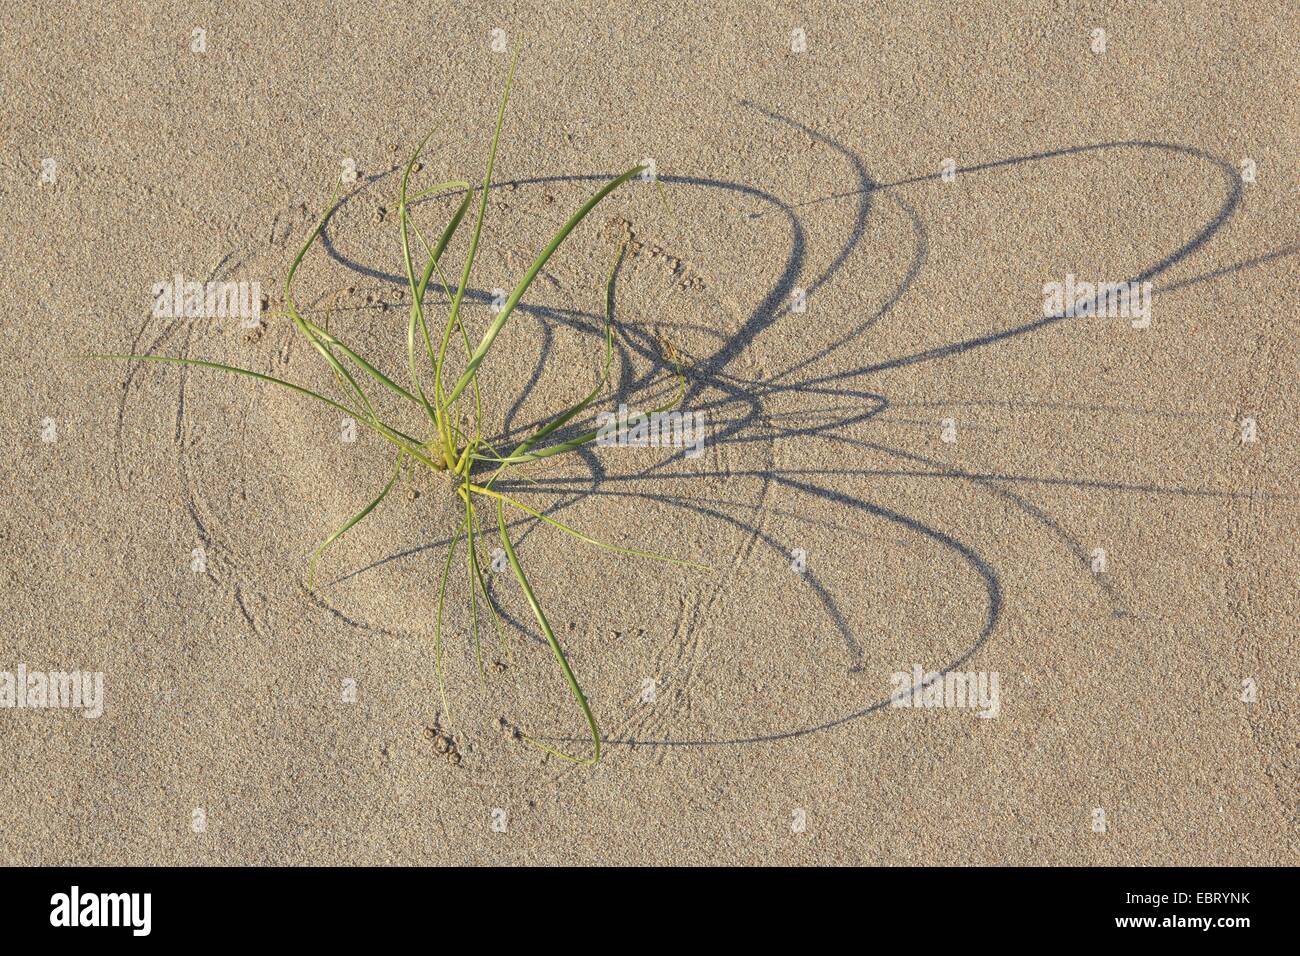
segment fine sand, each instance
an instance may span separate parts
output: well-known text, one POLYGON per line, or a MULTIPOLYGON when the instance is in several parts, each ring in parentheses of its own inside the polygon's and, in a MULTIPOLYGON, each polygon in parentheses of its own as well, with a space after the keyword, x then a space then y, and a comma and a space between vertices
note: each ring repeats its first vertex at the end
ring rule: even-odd
MULTIPOLYGON (((240 2, 7 6, 1 13, 3 326, 0 704, 21 670, 102 673, 103 712, 0 706, 0 864, 478 863, 1294 864, 1297 845, 1297 272, 1298 138, 1295 4, 1082 3, 714 5, 505 3, 272 5, 240 2), (590 390, 600 359, 604 277, 618 241, 633 243, 615 282, 616 384, 591 410, 649 409, 672 391, 665 342, 685 360, 686 410, 704 412, 708 434, 698 457, 670 448, 597 447, 517 471, 511 493, 603 540, 708 564, 708 572, 613 556, 529 520, 512 526, 519 552, 600 722, 606 752, 594 769, 545 756, 515 731, 586 753, 585 725, 509 571, 491 573, 508 647, 484 624, 485 677, 476 670, 460 551, 445 610, 449 715, 442 711, 433 646, 440 562, 462 512, 444 484, 415 472, 323 558, 317 591, 306 589, 306 555, 381 489, 393 464, 388 445, 363 428, 352 442, 342 415, 271 385, 195 368, 76 359, 76 352, 143 352, 227 362, 338 395, 328 370, 284 318, 155 317, 153 287, 170 279, 259 283, 275 310, 288 265, 346 169, 358 175, 295 282, 299 303, 405 383, 407 295, 396 223, 397 168, 432 127, 417 185, 481 175, 513 45, 522 49, 466 315, 474 337, 557 228, 607 178, 652 157, 672 212, 649 183, 629 182, 598 207, 546 266, 482 368, 485 432, 506 444, 590 390), (1149 281, 1149 329, 1126 316, 1044 315, 1047 282, 1149 281), (889 706, 912 668, 969 674, 990 696, 973 708, 889 706)), ((439 198, 415 211, 423 235, 436 234, 455 204, 439 198)), ((465 228, 447 253, 458 273, 465 228)))

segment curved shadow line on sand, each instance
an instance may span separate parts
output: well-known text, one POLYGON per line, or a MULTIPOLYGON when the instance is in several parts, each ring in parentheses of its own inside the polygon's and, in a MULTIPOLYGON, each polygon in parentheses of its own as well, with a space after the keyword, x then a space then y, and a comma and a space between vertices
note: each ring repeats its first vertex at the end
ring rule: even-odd
MULTIPOLYGON (((711 386, 725 394, 701 405, 715 411, 739 402, 747 410, 728 425, 718 440, 769 442, 805 436, 847 437, 837 433, 848 426, 868 420, 889 408, 887 396, 822 386, 900 367, 947 358, 1033 332, 1077 315, 1078 309, 852 369, 781 385, 776 382, 846 347, 893 308, 911 286, 926 261, 928 245, 920 218, 901 198, 890 196, 910 220, 917 241, 912 263, 883 307, 823 351, 766 379, 749 381, 725 371, 746 344, 774 327, 785 313, 781 308, 802 269, 806 252, 802 225, 793 207, 754 187, 707 178, 663 176, 661 181, 673 185, 719 188, 760 199, 786 216, 791 228, 791 247, 779 276, 758 307, 721 346, 692 369, 691 390, 695 396, 711 386), (784 392, 805 395, 851 396, 872 402, 871 407, 825 424, 781 430, 768 428, 763 418, 764 400, 784 392), (745 434, 746 430, 761 428, 767 433, 745 434)), ((946 548, 983 579, 987 594, 985 623, 972 644, 938 674, 944 675, 968 660, 994 632, 1003 600, 997 575, 973 547, 918 520, 861 498, 792 477, 795 472, 774 470, 755 476, 790 490, 882 519, 946 548)), ((972 173, 1107 149, 1151 149, 1191 156, 1217 166, 1231 186, 1216 215, 1187 242, 1128 281, 1139 282, 1154 278, 1200 249, 1227 221, 1240 202, 1241 185, 1233 166, 1203 151, 1175 144, 1141 141, 1123 141, 1079 146, 1008 158, 961 169, 958 173, 972 173)), ((816 288, 827 282, 859 244, 865 227, 872 193, 939 179, 940 173, 881 184, 871 180, 860 160, 844 149, 863 188, 813 202, 856 196, 860 201, 849 240, 816 282, 816 288)), ((632 746, 695 746, 751 743, 792 738, 837 726, 888 706, 892 697, 815 726, 718 740, 610 740, 632 746)), ((547 308, 520 303, 520 313, 592 332, 599 331, 599 316, 574 310, 547 308)), ((590 481, 567 502, 547 509, 560 510, 599 490, 607 476, 593 453, 582 456, 592 470, 590 481)), ((361 265, 337 253, 326 230, 322 235, 328 253, 352 272, 402 284, 405 280, 361 265)), ((631 352, 655 362, 657 356, 651 341, 627 341, 619 363, 631 374, 631 352)), ((606 175, 551 176, 516 181, 516 185, 607 181, 606 175)), ((978 483, 1017 480, 1015 476, 962 474, 949 476, 978 483)), ((647 480, 683 456, 677 454, 636 476, 636 480, 647 480)), ((1036 507, 1020 502, 1033 519, 1053 531, 1054 523, 1036 507)), ((1162 288, 1166 292, 1228 272, 1230 268, 1162 288)), ((782 548, 756 525, 746 529, 769 546, 782 548)), ((657 372, 653 369, 628 387, 633 391, 649 384, 657 372)), ((489 292, 469 289, 466 297, 489 302, 489 292)), ((773 119, 800 125, 754 106, 773 119)), ((1120 489, 1112 483, 1096 482, 1092 486, 1120 489)), ((690 499, 682 499, 677 506, 692 507, 690 499)), ((930 473, 916 471, 915 477, 936 477, 930 473)), ((876 446, 894 455, 900 450, 876 446)), ((183 410, 183 376, 179 415, 183 410)), ((844 474, 864 474, 850 469, 844 474)))

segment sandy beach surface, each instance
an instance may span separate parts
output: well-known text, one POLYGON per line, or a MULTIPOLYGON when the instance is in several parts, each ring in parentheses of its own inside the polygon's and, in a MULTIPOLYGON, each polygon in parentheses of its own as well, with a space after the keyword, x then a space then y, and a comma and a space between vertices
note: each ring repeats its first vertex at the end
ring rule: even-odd
MULTIPOLYGON (((8 6, 1 12, 3 310, 0 712, 0 864, 1295 864, 1298 832, 1297 355, 1297 7, 1290 3, 1050 3, 585 4, 271 4, 239 2, 8 6), (434 660, 439 575, 464 507, 433 473, 405 469, 382 505, 325 553, 316 588, 307 588, 307 556, 382 489, 393 469, 392 446, 338 412, 273 385, 197 367, 77 359, 79 352, 142 353, 226 362, 340 397, 330 369, 278 311, 287 269, 341 179, 343 200, 294 279, 299 306, 406 385, 408 292, 396 218, 401 166, 431 129, 414 186, 481 177, 513 48, 521 50, 464 318, 474 339, 556 230, 606 180, 650 159, 663 190, 634 179, 601 203, 544 267, 481 369, 483 434, 514 444, 590 390, 602 361, 605 277, 619 244, 612 385, 586 413, 650 410, 673 393, 672 355, 681 358, 686 410, 706 423, 698 448, 595 446, 512 471, 508 493, 601 540, 705 564, 707 571, 614 555, 516 514, 512 539, 598 718, 605 751, 594 769, 548 757, 520 735, 587 754, 586 727, 489 526, 481 548, 505 643, 484 619, 477 667, 462 544, 443 609, 446 711, 434 660), (269 306, 261 319, 158 313, 158 287, 183 282, 257 283, 269 306), (1051 283, 1134 283, 1116 315, 1050 308, 1051 283), (82 707, 37 706, 48 673, 77 674, 82 707)), ((455 209, 457 196, 421 200, 412 215, 430 241, 455 209)), ((464 226, 445 254, 457 276, 469 242, 464 226)), ((384 407, 416 429, 418 411, 384 407)))

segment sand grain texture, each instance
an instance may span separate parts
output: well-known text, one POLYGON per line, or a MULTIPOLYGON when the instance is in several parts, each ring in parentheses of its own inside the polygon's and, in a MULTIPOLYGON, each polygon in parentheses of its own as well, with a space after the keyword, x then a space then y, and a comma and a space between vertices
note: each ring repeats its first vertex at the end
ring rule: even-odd
MULTIPOLYGON (((1297 206, 1296 7, 1266 2, 1234 14, 1218 4, 989 3, 956 15, 948 4, 711 4, 684 16, 667 5, 331 4, 322 11, 241 2, 2 10, 0 86, 4 93, 3 259, 5 460, 0 555, 5 594, 0 666, 104 671, 107 712, 95 721, 62 711, 0 710, 0 863, 462 863, 1279 864, 1296 862, 1297 806, 1297 206), (250 335, 229 320, 153 319, 150 288, 170 276, 258 281, 271 297, 347 158, 361 177, 299 274, 299 299, 402 371, 406 293, 396 236, 397 164, 432 125, 423 181, 480 176, 507 57, 490 49, 495 28, 523 46, 471 299, 470 328, 485 329, 492 289, 509 286, 597 181, 653 156, 675 216, 641 183, 620 190, 560 249, 483 369, 492 429, 517 433, 591 387, 611 234, 639 242, 617 281, 621 395, 646 408, 665 379, 655 342, 666 338, 688 359, 689 407, 707 411, 711 437, 700 458, 616 447, 534 468, 518 494, 602 538, 709 563, 712 575, 609 556, 521 523, 521 550, 611 743, 597 769, 569 768, 510 737, 514 725, 582 746, 580 720, 508 574, 495 576, 515 655, 478 684, 461 589, 449 609, 452 719, 440 716, 431 642, 438 559, 457 509, 433 480, 414 476, 326 557, 320 593, 305 590, 305 555, 380 488, 391 461, 378 438, 341 442, 338 416, 265 386, 202 371, 70 361, 74 351, 141 351, 225 360, 326 389, 330 378, 282 319, 250 335), (955 352, 947 347, 1042 319, 1043 284, 1066 275, 1152 281, 1152 328, 1081 316, 955 352), (955 662, 1000 675, 1001 715, 882 707, 894 672, 955 662), (1257 420, 1259 441, 1240 441, 1244 416, 1257 420), (1107 30, 1105 54, 1088 49, 1093 28, 1107 30)), ((427 235, 448 212, 445 202, 422 210, 427 235)))

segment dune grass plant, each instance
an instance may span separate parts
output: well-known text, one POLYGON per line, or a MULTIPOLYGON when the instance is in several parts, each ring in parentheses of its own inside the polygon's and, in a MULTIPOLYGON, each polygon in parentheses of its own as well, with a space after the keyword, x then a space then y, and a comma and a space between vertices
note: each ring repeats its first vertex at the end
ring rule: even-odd
MULTIPOLYGON (((561 244, 607 195, 645 170, 638 164, 600 187, 557 231, 525 272, 476 344, 472 343, 462 309, 479 245, 500 137, 518 59, 515 55, 502 94, 482 184, 476 189, 467 181, 445 181, 412 193, 410 179, 433 133, 424 137, 403 170, 397 208, 402 256, 411 302, 406 331, 407 386, 400 384, 324 326, 316 324, 297 307, 292 293, 295 274, 339 203, 338 192, 293 259, 284 285, 284 314, 329 367, 342 396, 337 399, 261 372, 198 359, 140 354, 97 355, 92 357, 176 364, 228 372, 284 387, 355 419, 392 446, 394 458, 390 476, 375 498, 326 538, 308 561, 308 588, 314 588, 317 562, 331 545, 366 518, 386 499, 406 466, 427 467, 463 507, 463 515, 441 562, 434 633, 434 655, 443 709, 450 717, 443 661, 443 619, 449 579, 461 541, 465 543, 465 568, 470 598, 470 636, 481 675, 483 668, 479 631, 480 601, 488 609, 499 639, 505 643, 500 616, 485 580, 479 553, 481 511, 494 512, 499 538, 510 568, 584 718, 591 738, 591 755, 575 756, 524 733, 523 739, 563 759, 591 765, 600 759, 601 739, 596 718, 513 545, 508 528, 507 514, 535 519, 579 541, 610 552, 695 567, 702 565, 602 542, 499 490, 494 485, 514 468, 572 452, 596 440, 597 430, 545 442, 584 412, 609 384, 614 345, 612 315, 614 280, 626 248, 620 245, 605 286, 603 363, 594 389, 503 455, 482 434, 484 396, 480 392, 478 372, 531 284, 561 244), (433 245, 427 244, 412 216, 413 206, 426 198, 464 195, 433 245), (410 407, 426 437, 412 435, 383 419, 366 389, 380 388, 410 407), (452 286, 441 258, 477 196, 477 210, 459 280, 452 286), (432 334, 425 303, 427 289, 436 275, 448 305, 438 335, 432 334), (462 372, 452 379, 447 361, 455 338, 466 353, 462 372), (412 236, 423 249, 423 266, 417 271, 412 236)), ((675 366, 679 387, 672 400, 654 411, 664 411, 679 402, 685 386, 680 366, 675 366)))

